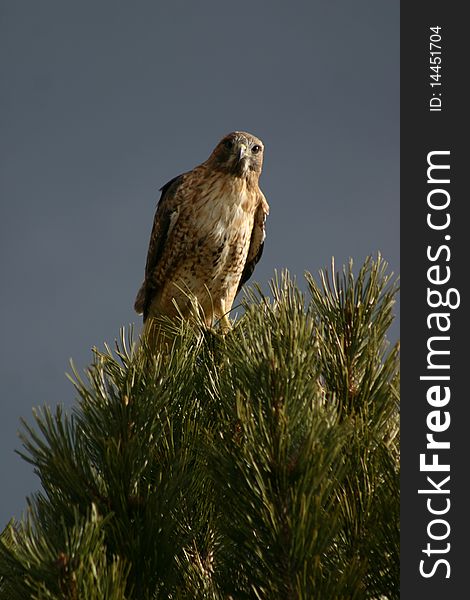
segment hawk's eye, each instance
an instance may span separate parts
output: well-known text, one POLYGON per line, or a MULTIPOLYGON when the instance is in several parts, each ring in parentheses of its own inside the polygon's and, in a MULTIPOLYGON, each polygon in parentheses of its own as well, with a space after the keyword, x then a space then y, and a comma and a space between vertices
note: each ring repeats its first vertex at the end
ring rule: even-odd
POLYGON ((261 150, 262 149, 260 145, 254 145, 251 150, 253 154, 258 154, 261 150))
POLYGON ((231 150, 233 147, 233 141, 229 139, 228 139, 224 141, 224 146, 227 150, 231 150))

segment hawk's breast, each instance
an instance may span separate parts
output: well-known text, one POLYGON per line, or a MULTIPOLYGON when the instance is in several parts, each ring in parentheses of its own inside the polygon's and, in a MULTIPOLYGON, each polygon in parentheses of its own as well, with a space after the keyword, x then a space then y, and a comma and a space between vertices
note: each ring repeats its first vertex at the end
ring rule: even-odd
POLYGON ((211 186, 205 194, 200 192, 191 207, 191 225, 186 230, 186 245, 187 253, 174 274, 172 290, 168 290, 180 304, 174 287, 185 289, 196 295, 201 303, 205 305, 204 298, 210 295, 212 300, 219 298, 226 299, 231 302, 235 296, 245 264, 250 244, 257 198, 257 194, 247 189, 246 181, 237 179, 226 182, 223 178, 211 186))

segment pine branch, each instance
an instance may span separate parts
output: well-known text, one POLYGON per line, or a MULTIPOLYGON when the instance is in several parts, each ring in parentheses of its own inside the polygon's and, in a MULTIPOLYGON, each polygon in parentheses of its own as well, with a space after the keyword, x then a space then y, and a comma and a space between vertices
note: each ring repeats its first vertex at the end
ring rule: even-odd
POLYGON ((123 599, 186 598, 236 599, 365 598, 398 598, 399 505, 398 440, 398 347, 390 348, 386 338, 397 288, 380 256, 375 262, 369 258, 355 276, 352 263, 340 273, 321 272, 319 284, 307 273, 309 294, 304 296, 286 272, 274 278, 269 296, 249 289, 244 314, 225 337, 205 327, 202 319, 161 323, 173 345, 165 353, 155 355, 144 343, 136 346, 131 332, 122 334, 114 349, 94 350, 94 360, 83 377, 73 368, 72 380, 79 398, 70 415, 44 407, 34 413, 35 426, 23 422, 23 458, 33 464, 43 489, 29 499, 28 515, 22 522, 10 524, 0 537, 0 599, 99 598, 123 599))

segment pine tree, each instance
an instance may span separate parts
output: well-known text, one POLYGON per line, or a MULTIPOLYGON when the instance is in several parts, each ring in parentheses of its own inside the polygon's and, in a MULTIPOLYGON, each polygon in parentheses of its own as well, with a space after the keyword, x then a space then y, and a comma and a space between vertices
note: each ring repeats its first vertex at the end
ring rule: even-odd
POLYGON ((206 328, 197 319, 164 326, 175 328, 171 352, 156 355, 123 331, 115 349, 94 350, 94 359, 84 378, 75 370, 72 379, 79 397, 70 414, 46 406, 35 412, 35 426, 23 422, 23 457, 33 465, 42 489, 28 500, 28 511, 21 521, 12 521, 0 537, 0 600, 51 599, 308 599, 391 599, 399 597, 398 347, 389 347, 386 337, 397 287, 381 257, 367 260, 355 277, 351 263, 340 272, 321 272, 319 284, 307 273, 308 294, 303 294, 287 273, 273 279, 270 297, 252 289, 244 302, 245 312, 226 336, 206 328))

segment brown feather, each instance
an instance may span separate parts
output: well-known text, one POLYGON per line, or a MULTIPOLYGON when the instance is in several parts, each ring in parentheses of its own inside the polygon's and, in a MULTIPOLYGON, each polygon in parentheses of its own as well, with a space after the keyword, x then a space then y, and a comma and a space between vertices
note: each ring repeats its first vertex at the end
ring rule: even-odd
POLYGON ((203 312, 207 324, 212 326, 214 319, 222 319, 230 310, 237 293, 250 276, 262 253, 265 234, 265 219, 270 209, 257 183, 262 169, 263 144, 258 138, 243 132, 234 132, 223 138, 206 161, 191 171, 172 180, 162 188, 162 193, 157 209, 150 239, 144 281, 137 295, 135 306, 136 312, 143 312, 145 322, 148 316, 189 314, 191 306, 190 296, 195 296, 203 312))

